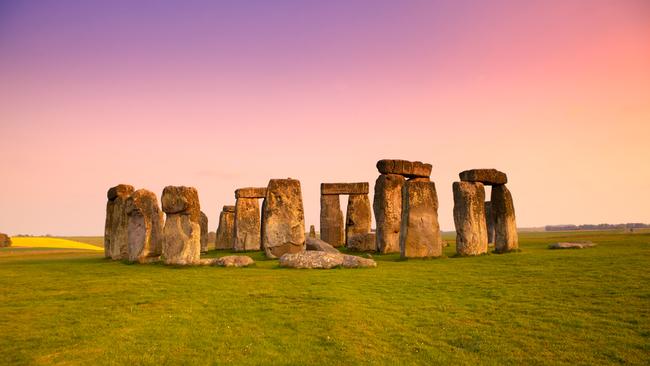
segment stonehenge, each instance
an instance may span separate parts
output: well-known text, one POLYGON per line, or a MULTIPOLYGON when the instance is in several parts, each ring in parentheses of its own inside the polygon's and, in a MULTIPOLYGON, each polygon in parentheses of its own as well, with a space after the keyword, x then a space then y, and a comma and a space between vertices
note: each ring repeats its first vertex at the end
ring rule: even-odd
POLYGON ((2 233, 0 233, 0 248, 6 247, 10 247, 12 244, 11 238, 6 234, 2 233))
POLYGON ((368 197, 369 189, 369 185, 366 181, 356 183, 321 183, 321 200, 320 221, 321 239, 326 242, 335 247, 340 247, 345 244, 350 249, 350 242, 356 243, 360 240, 355 237, 367 235, 371 229, 371 213, 370 202, 368 197), (345 221, 343 219, 343 215, 340 205, 340 195, 348 195, 348 203, 345 221))
POLYGON ((200 241, 200 249, 201 253, 206 253, 208 250, 208 218, 206 214, 202 211, 200 213, 200 232, 201 230, 200 236, 201 234, 200 241))
POLYGON ((259 200, 261 198, 265 198, 267 188, 256 188, 248 187, 235 190, 236 205, 235 203, 234 228, 234 238, 233 249, 236 251, 243 251, 260 250, 261 236, 261 222, 259 200))
POLYGON ((286 179, 271 179, 268 185, 262 211, 262 246, 267 258, 277 258, 287 253, 297 253, 305 250, 305 225, 301 186, 298 180, 288 178, 286 179))
POLYGON ((127 231, 127 260, 134 262, 145 263, 159 259, 162 252, 163 230, 164 221, 163 214, 159 207, 157 197, 154 193, 144 189, 139 189, 132 193, 126 200, 126 214, 128 218, 127 231))
POLYGON ((126 211, 126 202, 129 197, 134 191, 133 185, 120 184, 109 189, 107 195, 108 200, 106 208, 106 213, 104 239, 104 254, 105 258, 110 258, 114 260, 126 259, 128 256, 128 217, 126 211))
POLYGON ((223 207, 219 217, 219 222, 217 231, 216 235, 215 246, 216 249, 234 249, 235 219, 235 206, 229 206, 227 205, 223 207))
POLYGON ((474 169, 461 172, 459 176, 461 181, 453 183, 454 202, 454 219, 457 235, 457 245, 456 250, 458 255, 479 255, 487 252, 488 242, 494 242, 495 253, 504 253, 518 249, 518 239, 514 206, 511 194, 506 186, 507 180, 506 174, 495 169, 474 169), (485 194, 484 185, 492 185, 490 201, 485 203, 485 194))
POLYGON ((166 215, 166 219, 163 232, 163 255, 166 264, 183 265, 187 265, 198 264, 200 260, 201 240, 200 207, 197 190, 193 187, 177 186, 168 186, 164 188, 161 200, 162 202, 162 209, 166 215))

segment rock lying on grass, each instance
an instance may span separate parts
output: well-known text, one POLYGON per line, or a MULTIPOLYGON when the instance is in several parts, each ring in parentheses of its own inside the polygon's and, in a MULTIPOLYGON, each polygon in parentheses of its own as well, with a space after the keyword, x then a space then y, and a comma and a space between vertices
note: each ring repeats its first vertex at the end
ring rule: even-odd
POLYGON ((314 237, 307 237, 306 240, 306 249, 309 251, 319 251, 331 253, 340 253, 338 250, 328 243, 324 241, 314 237))
POLYGON ((549 245, 549 249, 581 249, 595 247, 596 245, 595 243, 589 242, 560 242, 549 245))
POLYGON ((298 253, 287 253, 280 257, 279 262, 280 266, 284 267, 304 269, 329 269, 338 267, 349 268, 356 268, 377 267, 375 260, 337 253, 333 253, 321 251, 305 251, 298 253))
POLYGON ((0 234, 0 248, 3 247, 10 247, 12 243, 11 240, 11 239, 7 234, 1 233, 0 234))
POLYGON ((255 263, 253 259, 249 256, 232 255, 219 258, 201 259, 199 263, 201 265, 211 266, 234 267, 246 267, 251 265, 255 263))

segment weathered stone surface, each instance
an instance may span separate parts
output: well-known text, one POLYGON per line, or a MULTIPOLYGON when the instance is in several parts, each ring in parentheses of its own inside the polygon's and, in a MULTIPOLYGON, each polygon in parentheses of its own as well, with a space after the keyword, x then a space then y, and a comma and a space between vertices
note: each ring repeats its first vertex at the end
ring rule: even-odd
POLYGON ((120 184, 120 185, 110 188, 107 193, 108 200, 106 208, 106 214, 104 240, 104 252, 106 258, 111 258, 115 260, 126 259, 128 255, 128 217, 126 213, 126 201, 134 190, 131 185, 120 184))
POLYGON ((201 241, 200 208, 197 190, 193 187, 173 186, 167 186, 164 190, 161 198, 163 210, 167 215, 163 231, 163 255, 166 264, 185 265, 189 265, 198 264, 200 259, 201 241))
POLYGON ((348 199, 346 218, 346 245, 349 238, 357 235, 369 233, 371 229, 371 224, 372 218, 370 202, 367 194, 361 195, 350 195, 348 199))
POLYGON ((346 245, 348 249, 361 252, 377 252, 377 247, 376 234, 369 232, 362 234, 357 234, 347 237, 347 243, 346 245))
POLYGON ((549 249, 581 249, 595 247, 596 245, 595 243, 589 242, 560 242, 549 245, 549 249))
POLYGON ((359 182, 357 183, 321 183, 321 195, 341 195, 364 194, 369 194, 369 182, 359 182))
POLYGON ((215 243, 215 249, 234 249, 235 221, 235 211, 226 211, 226 207, 235 207, 233 206, 224 206, 224 210, 220 213, 219 222, 215 243))
POLYGON ((315 238, 317 237, 315 227, 314 225, 310 225, 309 237, 311 238, 315 238))
POLYGON ((236 207, 233 205, 224 205, 222 209, 223 212, 228 212, 235 213, 235 211, 236 207))
POLYGON ((199 222, 200 222, 201 235, 200 242, 201 252, 204 253, 208 251, 208 219, 207 215, 203 212, 201 210, 200 214, 200 218, 199 222))
POLYGON ((11 239, 7 234, 1 233, 0 233, 0 248, 5 247, 10 247, 12 243, 11 239))
POLYGON ((303 251, 305 247, 305 233, 304 210, 303 206, 300 181, 292 179, 271 179, 268 186, 263 212, 263 230, 262 243, 267 257, 272 258, 276 258, 288 253, 294 253, 303 251))
POLYGON ((491 201, 486 201, 485 204, 485 208, 486 224, 488 239, 488 243, 494 243, 495 235, 494 222, 494 218, 492 210, 492 205, 491 201))
POLYGON ((402 188, 405 182, 405 178, 401 175, 389 174, 382 174, 376 180, 373 206, 377 228, 376 226, 376 230, 377 250, 382 253, 395 253, 400 252, 399 238, 399 234, 401 226, 402 202, 402 188))
POLYGON ((456 239, 456 252, 460 255, 478 255, 486 253, 488 245, 487 240, 487 231, 485 219, 485 194, 483 184, 478 182, 453 182, 454 209, 454 220, 457 234, 456 239))
POLYGON ((338 195, 321 195, 320 202, 320 238, 324 241, 335 247, 339 247, 343 246, 345 242, 344 235, 344 220, 342 211, 340 207, 340 199, 338 195))
POLYGON ((266 194, 266 187, 248 187, 244 188, 236 189, 235 194, 235 198, 265 198, 266 194))
POLYGON ((511 193, 505 185, 497 185, 492 187, 491 198, 492 213, 494 224, 495 239, 494 241, 496 253, 503 253, 518 249, 518 236, 516 224, 515 211, 511 193))
POLYGON ((349 268, 372 267, 376 267, 376 262, 371 259, 362 258, 350 255, 346 255, 339 253, 332 253, 321 251, 307 251, 296 253, 287 253, 280 257, 279 263, 281 267, 286 267, 304 269, 329 269, 339 267, 349 268))
POLYGON ((127 231, 127 259, 133 262, 148 263, 157 259, 162 254, 163 232, 164 220, 162 211, 160 210, 157 197, 154 193, 144 189, 139 189, 129 196, 126 202, 126 213, 128 218, 127 231))
POLYGON ((210 248, 210 244, 212 244, 216 243, 216 232, 212 231, 209 231, 208 234, 208 244, 210 248))
POLYGON ((238 198, 236 202, 234 225, 234 235, 235 237, 233 247, 234 251, 246 251, 259 250, 261 241, 261 221, 259 203, 258 198, 238 198))
POLYGON ((438 219, 438 201, 436 189, 434 183, 429 181, 413 180, 409 180, 404 184, 402 196, 403 201, 402 206, 402 219, 400 233, 400 248, 402 257, 412 258, 421 257, 438 257, 442 255, 442 239, 438 219))
POLYGON ((409 178, 416 177, 429 177, 432 169, 432 164, 423 163, 418 161, 413 162, 405 160, 389 159, 385 159, 377 162, 377 168, 381 174, 395 174, 404 176, 409 178))
POLYGON ((198 264, 200 265, 209 266, 235 267, 247 267, 255 263, 251 257, 247 256, 235 255, 226 256, 219 258, 213 258, 201 259, 198 264))
POLYGON ((459 174, 461 181, 474 182, 479 182, 485 185, 501 185, 507 183, 507 178, 506 174, 495 169, 474 169, 470 170, 464 171, 459 174))
POLYGON ((339 251, 328 243, 322 240, 318 239, 314 237, 308 237, 306 240, 306 250, 311 251, 322 251, 332 253, 339 253, 339 251))

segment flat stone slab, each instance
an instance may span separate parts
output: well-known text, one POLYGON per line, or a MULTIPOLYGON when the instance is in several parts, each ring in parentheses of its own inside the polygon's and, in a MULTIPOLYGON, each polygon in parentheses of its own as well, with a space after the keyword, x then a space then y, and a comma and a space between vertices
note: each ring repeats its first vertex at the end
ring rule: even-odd
POLYGON ((485 185, 502 185, 507 183, 507 175, 504 173, 495 169, 474 169, 468 170, 459 173, 460 180, 468 182, 479 182, 485 185))
POLYGON ((373 268, 377 266, 375 260, 337 253, 332 253, 320 251, 305 251, 297 253, 288 253, 281 256, 279 260, 280 267, 285 267, 303 269, 330 269, 339 267, 348 268, 373 268))
POLYGON ((235 194, 235 198, 265 198, 266 194, 266 187, 248 187, 244 188, 236 189, 235 194))
POLYGON ((430 177, 432 166, 431 164, 425 163, 418 161, 411 162, 406 160, 388 159, 379 160, 376 165, 378 170, 381 174, 395 174, 404 176, 408 178, 424 177, 426 178, 430 177))
POLYGON ((210 266, 235 267, 246 267, 251 265, 255 263, 253 259, 248 256, 233 255, 229 256, 226 256, 219 258, 200 259, 199 265, 210 266))
POLYGON ((357 183, 321 183, 321 195, 346 195, 369 194, 369 182, 359 182, 357 183))
POLYGON ((595 243, 589 242, 560 242, 549 245, 548 249, 581 249, 595 247, 596 245, 595 243))
POLYGON ((235 212, 235 206, 233 205, 224 205, 222 209, 223 212, 235 212))

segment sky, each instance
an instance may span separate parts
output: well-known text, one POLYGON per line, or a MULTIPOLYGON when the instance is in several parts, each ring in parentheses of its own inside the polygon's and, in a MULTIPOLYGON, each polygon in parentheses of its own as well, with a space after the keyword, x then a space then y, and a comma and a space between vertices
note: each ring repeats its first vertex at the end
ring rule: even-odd
POLYGON ((265 186, 271 178, 295 178, 301 181, 307 227, 319 224, 319 191, 321 182, 370 182, 372 199, 377 159, 392 158, 430 162, 440 202, 439 217, 442 230, 454 230, 452 185, 461 170, 491 167, 507 172, 520 228, 555 224, 650 222, 650 3, 642 0, 480 1, 384 1, 380 0, 302 1, 84 1, 80 0, 6 1, 0 1, 0 231, 11 234, 103 235, 107 188, 124 182, 160 195, 165 185, 195 186, 213 231, 222 205, 233 204, 236 187, 265 186))

